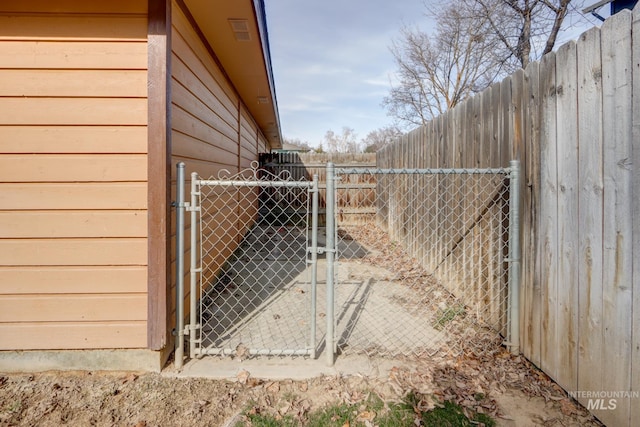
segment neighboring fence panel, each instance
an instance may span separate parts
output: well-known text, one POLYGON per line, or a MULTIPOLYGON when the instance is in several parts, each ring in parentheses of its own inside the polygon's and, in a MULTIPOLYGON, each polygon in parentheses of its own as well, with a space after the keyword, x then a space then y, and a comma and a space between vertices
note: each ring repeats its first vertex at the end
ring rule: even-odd
MULTIPOLYGON (((505 167, 509 158, 521 159, 523 174, 523 207, 522 226, 523 269, 521 305, 521 345, 525 356, 540 367, 568 391, 618 391, 631 393, 616 400, 616 410, 600 410, 588 397, 576 396, 603 421, 611 425, 630 426, 640 415, 640 331, 637 314, 640 310, 640 275, 636 264, 640 254, 639 198, 634 190, 640 186, 638 135, 640 111, 640 49, 640 8, 633 12, 623 11, 607 20, 600 29, 593 29, 523 70, 517 72, 473 98, 465 101, 440 117, 404 136, 396 143, 378 152, 378 167, 410 168, 471 167, 505 167)), ((415 223, 416 228, 399 234, 415 244, 414 253, 433 255, 412 237, 420 226, 415 223)), ((444 197, 440 211, 442 215, 451 215, 444 197)), ((461 210, 465 211, 473 204, 463 200, 461 210)), ((434 252, 447 250, 437 244, 434 252)))
MULTIPOLYGON (((276 175, 284 171, 291 174, 293 180, 303 179, 310 180, 313 175, 317 175, 320 183, 319 204, 319 222, 324 225, 326 209, 326 162, 333 162, 337 168, 352 168, 359 167, 376 168, 376 153, 309 153, 269 153, 260 155, 260 163, 262 168, 276 175)), ((342 190, 341 197, 338 201, 337 208, 342 220, 355 224, 364 222, 376 208, 373 204, 375 197, 375 183, 369 176, 352 176, 349 180, 338 184, 342 190), (351 206, 360 206, 357 209, 351 206)))

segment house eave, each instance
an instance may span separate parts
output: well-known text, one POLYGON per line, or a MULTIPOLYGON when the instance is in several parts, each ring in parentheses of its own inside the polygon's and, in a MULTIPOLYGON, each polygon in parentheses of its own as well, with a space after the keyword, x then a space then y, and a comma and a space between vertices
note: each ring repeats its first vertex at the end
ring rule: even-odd
POLYGON ((276 94, 271 63, 265 11, 263 0, 184 0, 184 2, 238 93, 272 148, 280 148, 282 139, 276 94), (249 40, 238 40, 232 29, 231 21, 246 21, 248 28, 249 40))

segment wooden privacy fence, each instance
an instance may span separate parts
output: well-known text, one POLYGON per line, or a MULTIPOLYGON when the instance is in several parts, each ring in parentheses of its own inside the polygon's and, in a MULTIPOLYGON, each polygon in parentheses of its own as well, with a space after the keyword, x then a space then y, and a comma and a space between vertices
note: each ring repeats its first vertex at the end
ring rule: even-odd
MULTIPOLYGON (((324 225, 326 212, 326 162, 333 162, 337 168, 376 168, 376 153, 309 153, 268 153, 260 155, 260 166, 276 175, 283 173, 291 174, 292 180, 312 180, 313 175, 318 175, 320 192, 319 197, 319 222, 324 225)), ((341 223, 348 224, 361 224, 376 213, 375 203, 376 185, 375 177, 371 175, 356 175, 343 178, 336 186, 339 191, 337 201, 337 210, 341 223)))
POLYGON ((640 171, 640 8, 632 12, 624 11, 610 18, 600 28, 593 28, 542 59, 517 72, 377 153, 378 167, 413 168, 474 167, 507 167, 509 159, 519 159, 522 165, 523 197, 521 246, 523 251, 523 275, 521 285, 521 348, 525 356, 549 375, 605 423, 614 426, 633 426, 640 413, 640 171), (617 391, 613 401, 593 399, 594 394, 617 391))

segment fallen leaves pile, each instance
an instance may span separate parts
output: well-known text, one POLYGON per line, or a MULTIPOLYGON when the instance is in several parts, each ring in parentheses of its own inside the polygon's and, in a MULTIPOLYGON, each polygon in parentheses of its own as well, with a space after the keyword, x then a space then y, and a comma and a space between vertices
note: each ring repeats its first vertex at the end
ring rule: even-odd
POLYGON ((394 280, 403 280, 408 284, 412 284, 418 282, 422 285, 439 286, 437 280, 420 266, 407 252, 401 245, 391 240, 388 234, 376 226, 357 226, 338 229, 338 236, 348 241, 356 241, 372 250, 361 260, 372 265, 383 266, 391 271, 395 274, 394 280))
POLYGON ((508 416, 496 401, 496 396, 505 393, 520 393, 530 398, 544 398, 556 414, 546 419, 537 419, 536 425, 563 426, 598 426, 602 425, 584 409, 568 398, 565 392, 545 375, 521 357, 512 355, 498 346, 492 354, 484 353, 479 357, 471 352, 466 352, 454 360, 432 359, 415 362, 411 368, 395 366, 386 378, 346 377, 324 377, 308 382, 265 382, 253 379, 247 371, 241 371, 238 375, 238 381, 255 390, 265 391, 252 400, 245 415, 240 415, 235 419, 251 426, 249 415, 268 415, 279 421, 289 416, 303 424, 311 410, 328 405, 354 405, 356 420, 366 426, 375 426, 375 419, 385 414, 372 411, 366 404, 372 394, 384 402, 393 403, 407 402, 406 396, 412 395, 416 413, 426 412, 447 401, 459 404, 470 419, 474 413, 484 413, 495 419, 509 420, 508 416))

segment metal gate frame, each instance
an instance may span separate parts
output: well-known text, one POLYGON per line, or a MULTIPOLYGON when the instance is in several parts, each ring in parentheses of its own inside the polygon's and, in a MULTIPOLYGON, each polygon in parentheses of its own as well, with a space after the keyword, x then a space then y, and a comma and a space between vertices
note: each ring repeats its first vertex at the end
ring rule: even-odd
MULTIPOLYGON (((319 194, 318 176, 314 175, 312 181, 292 181, 273 175, 267 180, 257 178, 258 165, 254 162, 249 170, 254 175, 250 178, 243 178, 242 171, 232 178, 208 179, 201 179, 196 172, 191 174, 191 202, 185 202, 185 164, 181 162, 177 164, 176 241, 177 262, 176 271, 176 321, 175 366, 180 369, 183 365, 185 336, 189 336, 189 358, 193 359, 206 354, 228 354, 222 349, 202 348, 202 326, 197 320, 198 304, 198 286, 202 281, 202 266, 197 264, 202 262, 202 245, 198 247, 198 230, 202 228, 198 216, 201 211, 200 197, 203 186, 211 187, 294 188, 305 189, 311 197, 311 229, 310 242, 307 240, 307 263, 311 268, 310 274, 311 292, 309 346, 303 349, 247 349, 249 355, 305 355, 316 359, 317 285, 317 266, 318 254, 324 253, 326 248, 318 248, 318 200, 319 194), (190 278, 189 323, 185 326, 184 291, 184 268, 185 211, 190 212, 191 221, 190 234, 190 278)), ((332 317, 327 313, 327 328, 332 317)))
MULTIPOLYGON (((189 336, 189 357, 192 359, 205 354, 212 354, 197 345, 202 341, 196 336, 201 328, 196 319, 198 273, 202 272, 197 263, 197 254, 195 250, 191 250, 190 267, 190 315, 189 324, 185 326, 184 311, 184 265, 185 211, 190 212, 192 225, 198 223, 197 215, 200 210, 198 204, 199 188, 204 185, 243 185, 257 187, 285 187, 306 188, 312 196, 312 224, 311 243, 308 247, 308 254, 312 258, 307 260, 312 270, 311 284, 312 288, 311 302, 311 336, 312 348, 301 350, 282 349, 271 352, 264 350, 250 352, 250 354, 307 355, 316 358, 315 336, 316 324, 317 254, 326 253, 326 300, 327 298, 325 348, 327 365, 333 366, 337 350, 335 306, 335 295, 337 252, 337 219, 336 198, 339 175, 354 173, 399 174, 486 174, 505 173, 509 180, 508 253, 508 289, 509 295, 507 311, 508 326, 505 343, 513 353, 519 353, 519 299, 520 275, 520 161, 512 160, 509 168, 497 169, 336 169, 334 164, 330 162, 326 164, 326 247, 318 247, 318 199, 319 191, 318 178, 315 174, 312 181, 269 181, 249 180, 245 181, 213 180, 200 179, 196 173, 191 174, 191 203, 185 202, 185 166, 182 162, 177 165, 177 222, 176 245, 177 257, 176 280, 176 319, 175 366, 179 369, 183 366, 185 335, 189 336)), ((195 249, 197 242, 196 226, 191 226, 191 247, 195 249)))

